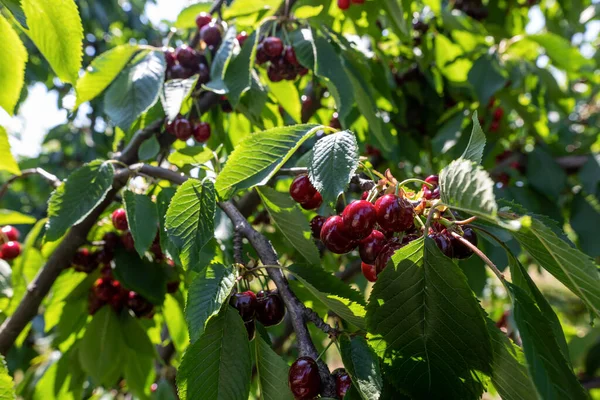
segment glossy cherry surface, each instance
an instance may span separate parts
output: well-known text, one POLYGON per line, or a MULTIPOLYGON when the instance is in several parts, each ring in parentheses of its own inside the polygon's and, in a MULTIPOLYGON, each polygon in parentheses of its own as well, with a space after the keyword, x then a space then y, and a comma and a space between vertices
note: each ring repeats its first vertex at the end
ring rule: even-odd
POLYGON ((369 236, 360 241, 359 246, 359 254, 362 261, 368 264, 372 264, 376 259, 378 255, 381 251, 387 242, 387 240, 385 236, 382 232, 377 230, 373 230, 369 236))
POLYGON ((325 222, 327 218, 323 216, 319 215, 317 215, 310 221, 310 225, 313 238, 318 239, 320 239, 321 232, 323 225, 325 222))
POLYGON ((209 24, 212 20, 212 16, 209 14, 205 12, 201 12, 196 18, 195 23, 196 21, 196 26, 200 29, 209 24))
POLYGON ((269 291, 259 291, 256 296, 256 320, 257 320, 266 327, 277 325, 282 321, 285 315, 285 307, 282 299, 277 293, 269 291))
POLYGON ((281 55, 284 49, 284 46, 282 41, 280 38, 271 36, 273 37, 267 37, 262 41, 263 49, 266 55, 272 59, 281 55))
POLYGON ((352 240, 347 234, 342 218, 339 216, 330 216, 325 222, 321 230, 321 239, 327 248, 334 253, 343 254, 352 250, 356 245, 356 241, 352 240))
POLYGON ((221 41, 221 34, 222 36, 221 30, 218 24, 214 22, 210 22, 210 23, 202 27, 200 31, 200 35, 202 40, 209 46, 218 46, 221 41))
POLYGON ((178 139, 182 141, 186 141, 192 136, 193 132, 193 128, 191 122, 187 119, 183 117, 178 117, 173 123, 173 130, 174 134, 178 139))
POLYGON ((341 10, 345 10, 349 8, 350 6, 350 0, 337 0, 337 4, 338 6, 341 10))
MULTIPOLYGON (((465 259, 469 257, 473 254, 473 251, 467 246, 452 236, 452 242, 454 257, 458 259, 465 259)), ((475 231, 471 228, 467 227, 463 229, 463 238, 465 239, 477 247, 478 240, 475 231)))
POLYGON ((115 228, 119 230, 123 230, 123 231, 128 229, 128 223, 127 219, 126 212, 123 208, 119 208, 113 212, 111 216, 112 222, 115 228))
POLYGON ((123 245, 123 246, 126 250, 131 251, 135 250, 135 246, 133 237, 131 233, 132 232, 127 231, 124 235, 121 236, 121 241, 123 245))
POLYGON ((4 237, 8 240, 5 241, 18 241, 20 237, 20 233, 19 232, 15 227, 10 225, 5 225, 7 226, 3 226, 0 230, 3 234, 0 234, 0 243, 2 242, 4 237))
POLYGON ((372 264, 368 264, 364 262, 361 262, 361 269, 362 273, 368 281, 373 282, 377 281, 377 275, 376 266, 372 264))
POLYGON ((193 70, 197 68, 198 64, 198 56, 196 51, 192 48, 186 45, 182 45, 175 50, 175 55, 177 60, 183 67, 188 68, 193 70))
POLYGON ((313 199, 317 191, 309 180, 308 175, 298 175, 293 181, 289 188, 290 195, 296 202, 301 203, 307 202, 313 199))
POLYGON ((343 399, 347 392, 350 388, 352 384, 351 378, 350 377, 346 370, 342 368, 338 368, 332 372, 332 375, 335 376, 336 382, 336 392, 339 399, 343 399))
POLYGON ((409 201, 393 194, 388 194, 377 199, 375 206, 377 214, 377 221, 381 228, 387 231, 402 232, 407 230, 412 227, 414 222, 413 217, 413 208, 409 201))
POLYGON ((232 295, 230 301, 230 305, 234 307, 237 310, 244 321, 249 321, 253 319, 255 315, 257 300, 255 293, 251 291, 244 291, 246 292, 236 293, 232 295))
POLYGON ((397 240, 391 239, 384 247, 379 254, 376 259, 375 263, 377 274, 381 273, 386 267, 388 262, 395 252, 403 246, 397 240))
POLYGON ((360 240, 368 236, 372 231, 377 219, 377 213, 374 205, 366 200, 358 200, 352 202, 346 206, 341 215, 347 232, 351 238, 360 240))
POLYGON ((429 238, 433 239, 438 247, 445 256, 452 258, 454 255, 452 241, 447 232, 443 231, 439 233, 429 234, 429 238))
POLYGON ((293 395, 294 395, 295 399, 303 400, 312 399, 318 395, 320 391, 321 381, 317 364, 314 359, 307 357, 300 357, 290 367, 288 374, 288 383, 293 395))
POLYGON ((1 258, 8 261, 17 258, 21 253, 21 246, 19 242, 13 241, 8 241, 0 246, 0 250, 1 258))
POLYGON ((194 126, 193 136, 196 141, 202 143, 206 142, 210 137, 211 135, 211 128, 209 124, 205 122, 200 122, 194 126))
POLYGON ((108 232, 103 235, 104 247, 104 249, 110 250, 114 250, 119 244, 120 240, 120 235, 115 232, 108 232))
POLYGON ((301 207, 306 210, 313 210, 319 208, 323 202, 321 194, 317 191, 312 198, 308 201, 300 203, 301 207))

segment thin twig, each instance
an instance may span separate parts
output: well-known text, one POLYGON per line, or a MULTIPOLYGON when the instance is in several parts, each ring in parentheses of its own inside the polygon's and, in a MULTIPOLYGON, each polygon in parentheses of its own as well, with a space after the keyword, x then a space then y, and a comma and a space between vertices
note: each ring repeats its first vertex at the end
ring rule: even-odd
POLYGON ((450 232, 453 237, 458 240, 464 245, 466 246, 481 258, 490 268, 502 283, 506 286, 506 281, 504 276, 492 261, 479 249, 473 244, 460 235, 455 232, 450 232))
POLYGON ((318 328, 324 332, 329 335, 330 338, 334 338, 339 335, 339 331, 332 327, 321 318, 315 311, 308 307, 304 307, 304 315, 307 321, 311 322, 318 328))
POLYGON ((44 178, 48 181, 55 187, 59 186, 61 182, 59 178, 43 169, 38 167, 24 170, 19 175, 15 175, 9 178, 0 188, 0 200, 5 194, 9 188, 16 180, 27 177, 33 175, 38 175, 44 178))

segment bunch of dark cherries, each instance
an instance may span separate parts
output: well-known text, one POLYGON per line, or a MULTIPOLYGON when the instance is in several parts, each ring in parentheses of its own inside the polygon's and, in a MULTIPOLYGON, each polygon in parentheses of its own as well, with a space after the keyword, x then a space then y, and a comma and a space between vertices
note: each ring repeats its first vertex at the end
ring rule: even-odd
POLYGON ((268 327, 277 325, 282 321, 285 315, 285 307, 283 301, 276 291, 262 290, 255 294, 251 290, 239 293, 234 293, 230 299, 230 305, 236 309, 244 322, 248 335, 249 340, 253 340, 255 333, 255 320, 259 321, 263 326, 268 327))
POLYGON ((21 244, 19 243, 20 233, 15 227, 10 225, 7 225, 0 228, 0 258, 6 261, 10 261, 18 257, 21 253, 21 244))
MULTIPOLYGON (((288 383, 293 395, 295 399, 304 400, 313 399, 319 395, 321 388, 321 381, 316 361, 310 357, 305 356, 297 359, 291 366, 288 373, 288 383)), ((352 383, 349 375, 343 368, 339 368, 331 372, 336 382, 336 393, 338 399, 343 399, 345 395, 350 388, 352 383)))
POLYGON ((256 54, 256 65, 263 65, 268 63, 267 74, 270 81, 277 82, 284 80, 294 81, 299 76, 303 76, 309 71, 298 62, 294 48, 290 45, 284 45, 283 41, 278 37, 274 36, 270 36, 262 39, 257 47, 256 54))

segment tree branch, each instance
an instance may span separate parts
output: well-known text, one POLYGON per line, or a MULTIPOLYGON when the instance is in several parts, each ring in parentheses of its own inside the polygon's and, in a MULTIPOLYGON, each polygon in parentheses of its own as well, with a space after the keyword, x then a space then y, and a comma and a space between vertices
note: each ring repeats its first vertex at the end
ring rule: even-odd
POLYGON ((32 168, 21 171, 21 174, 10 177, 0 188, 0 200, 8 190, 11 184, 17 180, 29 176, 34 175, 38 175, 44 178, 48 181, 56 188, 61 182, 59 178, 41 168, 32 168))

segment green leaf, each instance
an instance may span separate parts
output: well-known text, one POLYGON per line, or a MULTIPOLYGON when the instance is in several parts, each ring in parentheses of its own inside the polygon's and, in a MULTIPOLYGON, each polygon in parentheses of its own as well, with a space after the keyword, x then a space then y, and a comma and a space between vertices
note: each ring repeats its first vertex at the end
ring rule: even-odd
POLYGON ((361 396, 365 400, 378 400, 382 394, 383 384, 379 364, 379 360, 376 353, 368 344, 364 337, 358 336, 350 338, 344 335, 340 339, 341 354, 345 369, 351 377, 353 384, 361 396))
POLYGON ((150 389, 155 378, 154 359, 145 355, 141 355, 129 349, 126 351, 126 361, 123 368, 123 374, 129 390, 137 399, 144 400, 150 399, 150 389))
POLYGON ((0 258, 0 298, 11 297, 13 292, 11 282, 11 278, 12 270, 7 262, 0 258))
POLYGON ((404 14, 402 1, 394 0, 382 0, 381 6, 386 10, 386 14, 389 18, 392 27, 393 27, 395 32, 399 37, 403 37, 408 35, 408 26, 404 18, 404 14))
POLYGON ((125 361, 124 357, 126 354, 126 346, 121 329, 118 317, 110 306, 107 305, 98 310, 88 325, 85 333, 79 344, 79 360, 84 371, 90 375, 96 384, 101 384, 109 387, 115 384, 121 373, 123 366, 120 364, 125 361))
POLYGON ((178 352, 183 353, 190 343, 187 324, 185 320, 183 298, 180 296, 175 297, 172 295, 167 295, 163 307, 163 316, 167 326, 169 334, 171 338, 175 348, 178 352))
POLYGON ((600 279, 597 266, 590 257, 572 247, 562 240, 549 228, 536 218, 532 218, 530 224, 526 225, 520 230, 511 233, 521 245, 534 259, 538 264, 549 272, 574 293, 586 304, 595 315, 600 316, 600 279))
POLYGON ((179 256, 184 266, 189 270, 202 263, 199 257, 201 249, 214 237, 214 222, 216 206, 216 194, 212 181, 206 179, 202 182, 194 179, 189 179, 179 187, 171 202, 167 211, 165 225, 169 238, 179 251, 179 256))
POLYGON ((293 264, 286 268, 295 275, 301 276, 317 290, 324 293, 328 293, 348 299, 359 304, 364 305, 365 303, 364 295, 360 292, 347 284, 334 275, 324 270, 321 266, 293 264))
POLYGON ((257 189, 264 206, 268 212, 277 231, 282 234, 295 249, 311 264, 316 265, 320 265, 320 258, 318 250, 311 238, 311 230, 308 221, 298 206, 288 195, 265 186, 257 189))
POLYGON ((352 83, 345 71, 341 59, 333 45, 326 39, 322 37, 316 37, 314 42, 316 50, 317 66, 315 73, 319 77, 324 78, 326 84, 335 101, 340 120, 345 120, 349 114, 354 100, 352 89, 352 83))
POLYGON ((19 167, 17 163, 13 157, 11 153, 10 146, 8 139, 8 135, 5 129, 0 125, 0 171, 6 171, 12 174, 19 175, 21 172, 19 167))
POLYGON ((64 183, 53 192, 50 198, 48 208, 48 221, 45 241, 55 241, 62 237, 68 229, 82 221, 97 205, 101 203, 112 186, 114 173, 114 169, 111 163, 96 160, 85 165, 71 174, 64 183))
POLYGON ((163 86, 163 89, 161 93, 160 99, 168 121, 171 122, 175 119, 180 112, 184 100, 190 96, 196 84, 199 75, 195 75, 187 79, 176 79, 167 81, 163 86))
POLYGON ((189 336, 192 344, 199 339, 203 333, 206 323, 215 315, 219 313, 223 304, 231 292, 235 284, 236 273, 233 268, 226 267, 220 264, 212 264, 200 274, 196 276, 190 285, 188 292, 187 302, 185 310, 186 319, 189 330, 189 336))
POLYGON ((163 265, 159 263, 149 261, 144 258, 141 259, 137 254, 123 249, 118 249, 115 254, 115 267, 113 271, 115 278, 121 282, 123 286, 140 294, 155 305, 159 305, 163 303, 166 292, 166 273, 163 265))
POLYGON ((479 122, 478 117, 477 111, 475 111, 472 117, 473 124, 473 128, 470 136, 468 144, 465 150, 461 156, 461 158, 480 164, 482 162, 484 147, 485 149, 486 139, 485 135, 482 130, 479 122))
POLYGON ((305 273, 310 273, 310 269, 296 267, 295 269, 286 269, 307 289, 321 302, 329 309, 334 312, 343 319, 361 329, 366 329, 365 317, 365 309, 363 305, 359 303, 340 296, 323 291, 322 292, 312 285, 310 275, 306 278, 300 274, 305 273))
POLYGON ((36 218, 21 213, 16 211, 4 209, 0 209, 0 225, 18 225, 33 224, 36 222, 36 218))
POLYGON ((585 58, 578 49, 572 46, 570 41, 554 33, 547 32, 547 33, 526 36, 525 40, 533 41, 544 47, 548 56, 557 67, 566 71, 570 71, 575 72, 580 70, 585 67, 592 67, 593 61, 585 58))
POLYGON ((140 194, 127 190, 123 194, 123 200, 130 231, 133 237, 136 251, 142 258, 155 238, 158 230, 158 215, 156 206, 148 196, 140 194))
POLYGON ((166 65, 163 53, 158 51, 146 52, 145 57, 136 57, 133 63, 122 71, 107 89, 104 99, 105 112, 117 126, 127 131, 135 120, 143 113, 152 107, 158 99, 163 84, 166 65))
POLYGON ((138 150, 138 158, 143 161, 153 159, 160 151, 160 144, 156 136, 152 136, 143 142, 140 146, 138 150))
POLYGON ((491 380, 494 386, 503 400, 538 400, 538 394, 528 373, 524 356, 521 348, 512 343, 504 333, 498 329, 492 321, 488 319, 487 325, 491 340, 493 353, 493 358, 491 380))
POLYGON ((227 199, 240 190, 263 185, 268 181, 302 144, 316 132, 324 127, 318 125, 304 124, 271 129, 250 135, 236 146, 223 169, 216 179, 215 187, 220 197, 227 199))
POLYGON ((78 10, 74 0, 62 0, 58 2, 51 2, 44 0, 22 0, 21 2, 30 30, 24 30, 46 59, 56 74, 62 81, 73 84, 77 81, 79 70, 81 69, 82 55, 83 28, 78 10))
MULTIPOLYGON (((282 3, 282 0, 263 0, 258 2, 253 0, 237 0, 232 3, 230 7, 225 10, 223 17, 226 20, 241 16, 253 14, 259 12, 268 10, 275 11, 278 6, 282 3)), ((272 15, 272 12, 268 13, 272 15)))
POLYGON ((269 91, 273 94, 279 104, 297 123, 301 122, 301 97, 294 83, 290 81, 285 80, 278 82, 268 82, 269 91))
POLYGON ((95 98, 103 92, 126 66, 131 59, 140 49, 139 45, 124 44, 115 47, 105 52, 94 58, 83 74, 77 81, 75 87, 77 95, 75 110, 82 104, 95 98))
POLYGON ((175 261, 176 264, 181 265, 181 262, 176 248, 169 238, 165 227, 166 221, 166 214, 170 203, 177 190, 173 187, 168 187, 162 189, 157 196, 156 204, 159 218, 159 224, 160 244, 162 251, 175 261))
POLYGON ((367 307, 367 324, 370 332, 375 336, 372 340, 378 349, 385 349, 387 357, 391 357, 394 380, 398 387, 412 397, 421 399, 432 398, 463 399, 480 397, 484 386, 475 376, 476 371, 491 374, 492 350, 483 311, 469 286, 466 278, 458 266, 442 254, 433 240, 421 238, 397 251, 379 277, 372 290, 367 307))
POLYGON ((468 74, 468 80, 474 89, 476 95, 481 105, 486 105, 494 94, 499 90, 503 88, 507 80, 501 73, 497 60, 487 55, 483 55, 474 62, 472 67, 468 74))
POLYGON ((211 64, 210 76, 212 80, 222 80, 225 76, 226 69, 233 54, 233 50, 237 34, 236 31, 235 25, 231 25, 225 33, 221 44, 211 64))
POLYGON ((527 172, 528 184, 535 188, 540 192, 557 201, 562 192, 565 188, 567 183, 567 176, 564 170, 559 166, 551 155, 538 146, 534 150, 527 154, 527 172), (548 177, 552 177, 550 180, 548 177))
POLYGON ((246 399, 249 395, 252 364, 248 336, 242 320, 237 311, 230 307, 226 307, 220 314, 210 320, 203 335, 193 344, 189 346, 184 355, 177 374, 177 387, 181 400, 193 400, 197 399, 210 400, 231 400, 246 399))
POLYGON ((13 379, 9 374, 4 356, 0 356, 0 399, 3 400, 15 399, 15 395, 13 379))
POLYGON ((288 365, 271 347, 258 333, 254 341, 256 356, 256 365, 261 397, 264 400, 292 400, 293 396, 288 385, 288 365))
POLYGON ((587 395, 561 351, 548 321, 533 301, 523 289, 509 283, 509 287, 514 297, 514 317, 523 344, 523 348, 530 374, 536 386, 541 398, 588 399, 587 395))
POLYGON ((519 219, 511 220, 502 220, 498 218, 498 208, 493 190, 494 183, 485 170, 480 166, 471 161, 463 159, 459 159, 453 161, 440 172, 440 191, 442 202, 448 205, 452 208, 500 225, 505 228, 510 229, 518 229, 522 223, 519 219))
POLYGON ((0 0, 0 4, 4 5, 11 13, 16 20, 20 23, 23 28, 28 29, 26 18, 20 0, 0 0))
POLYGON ((0 87, 2 87, 2 91, 0 91, 0 106, 8 113, 12 116, 15 107, 19 99, 24 81, 25 69, 25 65, 27 61, 27 52, 17 33, 10 24, 4 17, 0 16, 0 50, 4 56, 0 60, 0 87))
POLYGON ((198 28, 195 21, 198 14, 202 12, 208 12, 213 2, 209 0, 200 0, 195 3, 188 6, 183 9, 179 14, 173 26, 176 28, 181 29, 198 28))
POLYGON ((205 163, 213 158, 214 156, 213 152, 205 146, 187 146, 170 154, 168 158, 169 163, 173 164, 181 168, 187 165, 198 166, 205 163))
POLYGON ((288 34, 296 55, 296 57, 300 64, 306 68, 315 71, 316 69, 316 54, 317 54, 315 46, 313 33, 310 27, 297 29, 288 34))
POLYGON ((342 131, 336 133, 330 134, 317 141, 313 147, 309 160, 308 174, 311 182, 317 190, 322 196, 325 203, 335 202, 339 196, 347 187, 358 166, 359 151, 355 136, 349 131, 342 131))
POLYGON ((223 81, 228 90, 227 98, 233 107, 237 107, 241 96, 251 88, 253 66, 255 62, 255 57, 258 40, 258 36, 255 31, 247 38, 238 55, 231 59, 224 76, 223 81))

